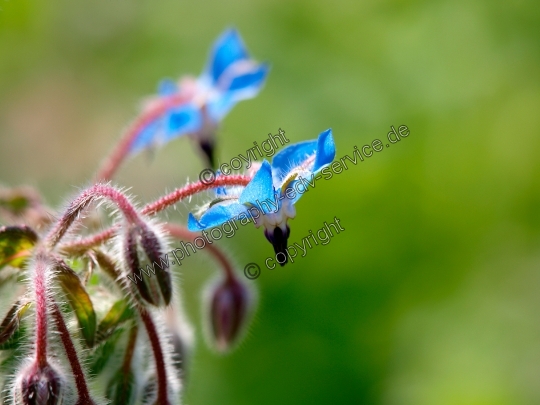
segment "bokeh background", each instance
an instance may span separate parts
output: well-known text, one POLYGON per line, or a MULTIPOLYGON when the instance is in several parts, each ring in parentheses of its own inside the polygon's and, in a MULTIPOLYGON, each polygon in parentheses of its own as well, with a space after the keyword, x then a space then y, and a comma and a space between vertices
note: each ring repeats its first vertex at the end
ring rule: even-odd
MULTIPOLYGON (((240 103, 225 120, 219 133, 218 160, 224 162, 282 127, 293 142, 310 139, 332 126, 339 158, 376 138, 384 139, 391 126, 408 125, 411 136, 330 180, 319 182, 297 205, 297 218, 291 222, 293 243, 337 216, 346 230, 293 264, 264 273, 253 283, 259 291, 259 308, 246 340, 234 353, 221 357, 206 346, 201 329, 200 291, 216 270, 214 263, 201 252, 181 266, 181 280, 187 311, 197 333, 185 394, 186 404, 245 404, 524 405, 540 403, 540 67, 540 7, 536 1, 467 0, 403 1, 210 1, 206 2, 156 1, 4 0, 0 2, 0 181, 7 186, 30 184, 43 192, 49 205, 56 206, 85 185, 129 121, 136 116, 142 97, 153 93, 160 78, 201 73, 211 43, 227 26, 237 27, 255 58, 273 65, 266 87, 256 99, 240 103)), ((188 139, 178 139, 152 155, 140 154, 123 166, 115 181, 130 188, 142 203, 197 177, 203 167, 188 139)), ((234 238, 220 242, 241 269, 248 261, 262 263, 273 252, 260 231, 251 226, 242 228, 234 238)), ((166 214, 169 221, 185 221, 190 203, 166 214)))

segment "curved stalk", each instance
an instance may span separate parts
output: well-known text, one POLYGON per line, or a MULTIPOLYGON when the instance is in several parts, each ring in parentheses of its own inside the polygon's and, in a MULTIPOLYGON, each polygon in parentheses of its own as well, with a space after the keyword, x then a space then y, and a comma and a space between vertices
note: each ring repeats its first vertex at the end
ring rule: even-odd
POLYGON ((176 94, 166 98, 155 107, 144 113, 134 121, 122 137, 107 159, 102 164, 95 177, 96 181, 108 181, 112 178, 122 163, 129 154, 132 146, 137 136, 145 127, 164 114, 169 109, 185 103, 188 99, 186 95, 180 94, 176 94))
POLYGON ((94 403, 91 398, 90 394, 84 373, 75 348, 70 335, 59 308, 56 302, 53 306, 52 314, 63 345, 73 373, 78 396, 77 405, 93 405, 94 403))
POLYGON ((136 210, 126 196, 122 192, 107 184, 102 184, 98 183, 81 193, 69 206, 62 217, 50 231, 45 238, 45 245, 52 249, 59 242, 76 219, 78 219, 82 211, 93 201, 98 198, 106 198, 112 201, 122 212, 127 220, 132 223, 140 223, 139 215, 136 210))

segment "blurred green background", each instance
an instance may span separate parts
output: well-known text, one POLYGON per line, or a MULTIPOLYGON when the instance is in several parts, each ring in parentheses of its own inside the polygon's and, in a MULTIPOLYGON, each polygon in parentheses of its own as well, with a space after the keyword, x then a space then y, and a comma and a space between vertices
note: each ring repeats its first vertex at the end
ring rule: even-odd
MULTIPOLYGON (((290 241, 296 242, 338 216, 345 231, 287 267, 265 270, 255 284, 259 292, 259 308, 246 340, 232 355, 219 356, 206 347, 201 330, 200 290, 216 270, 214 262, 201 252, 180 268, 187 311, 198 333, 185 390, 185 404, 255 404, 513 405, 540 404, 540 165, 540 7, 537 1, 270 1, 187 2, 153 1, 8 0, 0 2, 0 181, 5 185, 29 184, 41 189, 50 205, 58 206, 88 181, 127 123, 136 116, 142 96, 152 94, 160 78, 200 73, 212 42, 228 26, 237 26, 254 58, 271 62, 272 68, 266 87, 256 99, 240 103, 225 120, 219 133, 218 161, 226 161, 282 127, 293 142, 314 138, 324 129, 333 127, 338 158, 377 138, 384 139, 391 126, 408 125, 410 137, 328 181, 321 181, 298 204, 290 241)), ((151 156, 143 154, 126 163, 115 180, 145 203, 197 176, 203 167, 188 139, 178 139, 151 156)), ((241 270, 248 261, 261 263, 273 252, 259 228, 243 227, 234 239, 221 241, 241 270)), ((170 221, 185 221, 191 203, 167 214, 170 221)))

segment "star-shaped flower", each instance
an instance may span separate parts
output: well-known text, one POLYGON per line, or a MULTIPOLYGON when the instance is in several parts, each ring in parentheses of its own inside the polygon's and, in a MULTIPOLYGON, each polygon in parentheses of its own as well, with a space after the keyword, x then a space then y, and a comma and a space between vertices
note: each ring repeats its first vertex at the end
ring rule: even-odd
POLYGON ((179 136, 186 134, 197 142, 213 167, 213 153, 215 141, 215 132, 220 122, 238 101, 255 97, 262 88, 270 67, 264 63, 257 63, 251 59, 239 34, 235 29, 227 29, 215 42, 204 70, 198 78, 184 77, 177 82, 167 79, 161 82, 158 89, 158 94, 147 101, 143 115, 150 116, 142 125, 130 148, 130 152, 135 153, 148 147, 163 144, 179 136))
POLYGON ((331 130, 329 129, 320 134, 317 140, 301 142, 287 147, 274 156, 271 164, 264 160, 251 181, 246 187, 220 188, 216 190, 216 199, 210 203, 208 208, 198 220, 190 213, 188 219, 188 228, 192 231, 199 231, 218 226, 232 219, 252 218, 257 228, 264 224, 266 237, 273 245, 275 253, 284 252, 287 247, 287 241, 290 234, 290 229, 287 222, 296 216, 296 210, 294 205, 307 189, 309 185, 313 185, 317 173, 332 162, 335 156, 335 146, 331 130))

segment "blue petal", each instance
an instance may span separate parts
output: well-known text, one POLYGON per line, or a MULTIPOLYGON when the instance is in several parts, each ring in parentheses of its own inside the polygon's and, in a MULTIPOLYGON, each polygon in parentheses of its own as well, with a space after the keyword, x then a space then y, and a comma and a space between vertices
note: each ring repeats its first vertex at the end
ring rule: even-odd
POLYGON ((311 141, 307 141, 294 144, 287 147, 275 155, 272 161, 272 168, 277 181, 280 182, 285 178, 292 169, 301 165, 308 158, 315 155, 315 161, 311 170, 313 174, 318 171, 324 166, 332 162, 335 156, 335 145, 331 129, 329 129, 320 133, 317 140, 311 141))
POLYGON ((169 110, 165 115, 159 117, 145 126, 136 137, 130 148, 130 152, 134 153, 151 146, 166 142, 183 134, 199 130, 202 125, 202 119, 200 110, 191 104, 187 104, 177 108, 169 110))
POLYGON ((313 187, 315 180, 315 174, 311 174, 304 177, 300 177, 296 180, 291 181, 288 185, 281 193, 283 200, 290 200, 294 204, 310 189, 313 187), (290 188, 296 191, 293 194, 292 192, 293 198, 289 199, 286 196, 286 188, 290 188), (297 187, 297 183, 301 183, 301 187, 297 187))
POLYGON ((188 229, 191 231, 198 231, 218 226, 232 219, 236 219, 240 214, 246 212, 246 207, 235 202, 228 205, 221 204, 213 206, 201 216, 201 218, 197 221, 194 216, 190 213, 188 217, 188 229))
MULTIPOLYGON (((234 72, 234 70, 240 70, 234 67, 239 65, 233 65, 227 74, 228 75, 230 74, 232 78, 228 84, 225 90, 229 91, 233 91, 237 94, 241 94, 240 91, 247 91, 250 95, 252 97, 257 94, 262 86, 270 68, 269 65, 264 63, 258 64, 253 63, 250 69, 243 69, 243 71, 238 72, 234 72)), ((240 97, 236 96, 237 100, 240 97)), ((247 98, 246 96, 241 98, 247 98)))
POLYGON ((331 129, 326 129, 328 130, 324 131, 319 135, 317 143, 317 149, 315 162, 312 171, 316 172, 326 165, 332 162, 334 159, 336 151, 335 149, 335 145, 331 129))
POLYGON ((193 215, 194 214, 190 213, 188 215, 187 227, 189 231, 194 232, 200 231, 205 229, 206 228, 202 225, 200 223, 193 215))
POLYGON ((237 102, 233 97, 232 93, 226 93, 220 95, 207 103, 207 111, 209 116, 213 121, 217 123, 221 121, 225 116, 234 106, 237 102))
POLYGON ((221 83, 218 87, 224 87, 223 91, 207 104, 208 112, 211 119, 215 122, 221 121, 225 116, 234 106, 237 102, 254 97, 258 94, 264 83, 270 67, 266 64, 253 64, 253 69, 246 71, 235 76, 225 84, 221 83))
POLYGON ((161 96, 169 96, 174 94, 178 92, 179 90, 178 86, 176 82, 170 79, 164 79, 159 83, 158 88, 158 94, 161 96))
POLYGON ((166 120, 167 124, 166 131, 162 140, 166 142, 185 133, 193 132, 201 128, 202 124, 202 117, 199 109, 192 105, 188 104, 169 111, 166 120))
POLYGON ((234 29, 229 29, 220 36, 215 43, 210 57, 206 72, 214 83, 218 81, 222 73, 233 63, 248 57, 247 51, 238 32, 234 29))
POLYGON ((275 202, 275 193, 272 180, 272 170, 270 165, 265 159, 261 166, 253 178, 243 191, 239 198, 239 202, 245 205, 249 204, 255 206, 260 206, 260 202, 265 201, 275 202))
POLYGON ((272 161, 272 168, 277 179, 280 183, 284 179, 291 170, 304 162, 307 158, 315 153, 317 149, 317 140, 307 141, 293 144, 283 149, 275 155, 272 161))
POLYGON ((130 148, 130 153, 135 153, 145 148, 156 144, 158 138, 162 136, 163 128, 163 121, 160 117, 145 126, 139 133, 134 140, 130 148))

